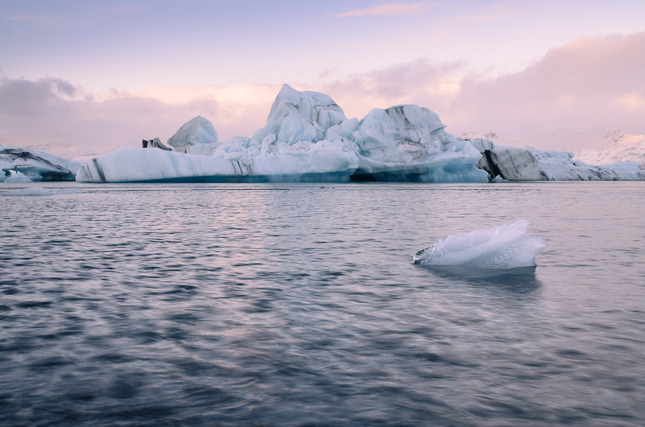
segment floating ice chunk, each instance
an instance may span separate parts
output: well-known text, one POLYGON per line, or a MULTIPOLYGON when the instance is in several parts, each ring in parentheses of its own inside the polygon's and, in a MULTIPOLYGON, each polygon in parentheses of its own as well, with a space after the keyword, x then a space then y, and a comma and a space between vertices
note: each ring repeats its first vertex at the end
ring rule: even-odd
POLYGON ((446 237, 438 241, 430 247, 419 251, 414 257, 414 264, 433 267, 458 266, 468 269, 483 270, 505 270, 526 267, 532 267, 536 265, 536 257, 545 247, 545 242, 539 235, 527 235, 529 221, 521 220, 512 223, 506 224, 489 229, 479 230, 464 234, 457 234, 446 237))

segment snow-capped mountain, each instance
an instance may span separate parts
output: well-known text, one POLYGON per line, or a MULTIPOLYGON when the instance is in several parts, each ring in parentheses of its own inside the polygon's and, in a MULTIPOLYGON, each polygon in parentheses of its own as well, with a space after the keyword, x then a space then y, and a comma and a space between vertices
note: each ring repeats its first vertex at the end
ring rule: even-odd
POLYGON ((594 150, 588 150, 577 153, 577 157, 588 163, 599 165, 605 165, 623 162, 634 162, 639 164, 645 166, 645 135, 635 135, 627 134, 621 131, 614 131, 607 134, 603 145, 600 149, 594 150))

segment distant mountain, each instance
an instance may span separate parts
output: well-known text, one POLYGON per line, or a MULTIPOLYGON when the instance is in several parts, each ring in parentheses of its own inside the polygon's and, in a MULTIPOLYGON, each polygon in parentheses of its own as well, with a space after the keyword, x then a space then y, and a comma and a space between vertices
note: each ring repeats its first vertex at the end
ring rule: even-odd
POLYGON ((618 130, 610 132, 606 136, 603 145, 600 149, 583 151, 576 153, 576 157, 584 162, 596 165, 605 165, 623 162, 635 162, 641 165, 645 166, 645 135, 632 135, 618 130))

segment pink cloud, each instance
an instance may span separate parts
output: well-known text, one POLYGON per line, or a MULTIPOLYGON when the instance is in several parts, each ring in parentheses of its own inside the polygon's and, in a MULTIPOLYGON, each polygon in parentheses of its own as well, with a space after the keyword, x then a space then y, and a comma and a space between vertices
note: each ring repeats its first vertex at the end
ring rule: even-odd
MULTIPOLYGON (((320 90, 335 99, 349 117, 361 118, 374 107, 383 108, 399 104, 417 104, 435 110, 454 135, 469 131, 495 132, 513 145, 576 151, 600 142, 604 133, 619 129, 631 134, 645 134, 645 55, 645 31, 625 36, 599 36, 576 39, 565 45, 551 50, 542 58, 522 71, 493 78, 485 78, 467 71, 467 64, 459 62, 443 63, 421 60, 356 75, 352 78, 315 86, 293 84, 298 90, 320 90)), ((222 140, 238 135, 249 136, 264 123, 278 86, 244 86, 245 93, 234 87, 211 87, 212 91, 192 88, 196 92, 175 100, 152 94, 142 95, 114 94, 104 100, 87 94, 80 88, 61 79, 47 78, 36 81, 0 79, 0 142, 45 150, 71 157, 103 153, 123 146, 138 146, 141 139, 158 137, 165 141, 186 121, 199 114, 212 121, 222 140)))
POLYGON ((510 139, 516 144, 563 150, 576 150, 593 141, 593 135, 603 135, 610 130, 621 129, 629 133, 640 134, 645 132, 645 61, 645 32, 624 36, 598 36, 577 39, 561 47, 553 49, 542 58, 522 71, 493 78, 484 78, 472 73, 464 75, 467 67, 463 63, 441 64, 424 61, 403 64, 357 76, 350 81, 338 82, 322 87, 348 111, 353 110, 363 114, 372 107, 383 107, 403 103, 415 103, 432 109, 438 113, 451 132, 457 134, 473 130, 483 132, 493 131, 510 139), (553 137, 554 133, 567 136, 553 137))
POLYGON ((181 124, 196 115, 216 115, 219 107, 215 101, 192 102, 180 105, 170 105, 154 99, 120 95, 108 100, 95 100, 88 96, 83 96, 70 84, 58 79, 45 78, 37 81, 7 80, 0 81, 0 143, 47 150, 57 154, 73 157, 105 152, 125 146, 138 146, 142 138, 160 137, 167 140, 181 124))
POLYGON ((215 97, 197 95, 191 99, 184 99, 179 102, 162 101, 151 96, 136 96, 123 93, 113 93, 103 100, 86 94, 79 88, 63 80, 52 78, 46 78, 35 81, 0 79, 0 143, 44 150, 70 158, 101 154, 121 147, 139 147, 142 139, 158 137, 165 142, 185 122, 198 115, 204 116, 213 122, 221 140, 241 135, 249 135, 256 129, 263 126, 273 98, 264 99, 259 102, 239 103, 219 103, 215 97))
MULTIPOLYGON (((581 134, 602 133, 619 128, 631 133, 643 133, 645 109, 640 100, 645 99, 645 56, 639 54, 645 51, 645 32, 622 36, 580 38, 549 52, 540 60, 521 72, 492 79, 482 80, 472 77, 462 80, 460 93, 451 106, 450 115, 460 127, 489 124, 489 128, 502 132, 521 134, 533 132, 543 137, 559 130, 563 130, 581 134)), ((590 141, 571 141, 572 147, 559 147, 560 141, 541 141, 535 139, 528 144, 547 146, 551 148, 576 149, 590 141)))
POLYGON ((426 60, 419 60, 410 63, 398 64, 388 68, 361 74, 347 80, 338 81, 321 86, 319 90, 332 96, 343 108, 348 116, 361 118, 373 108, 386 108, 393 105, 415 103, 432 109, 440 114, 447 106, 450 99, 458 90, 458 81, 457 75, 463 72, 464 65, 458 62, 444 63, 437 63, 426 60))
POLYGON ((342 18, 366 16, 394 16, 411 15, 420 11, 425 7, 427 2, 417 2, 411 3, 394 2, 383 4, 368 8, 348 11, 341 13, 335 16, 342 18))

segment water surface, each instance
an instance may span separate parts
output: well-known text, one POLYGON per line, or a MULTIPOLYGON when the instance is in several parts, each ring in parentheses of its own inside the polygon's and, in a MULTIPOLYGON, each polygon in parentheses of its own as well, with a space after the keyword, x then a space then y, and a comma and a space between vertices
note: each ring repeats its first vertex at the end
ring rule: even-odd
POLYGON ((1 184, 0 193, 0 424, 273 425, 331 424, 462 425, 633 425, 645 422, 645 183, 573 183, 505 184, 151 184, 145 185, 1 184), (432 271, 411 264, 414 253, 447 235, 491 227, 520 219, 530 220, 530 233, 542 235, 547 245, 533 274, 472 278, 432 271), (7 192, 41 186, 49 189, 40 196, 9 196, 7 192))

